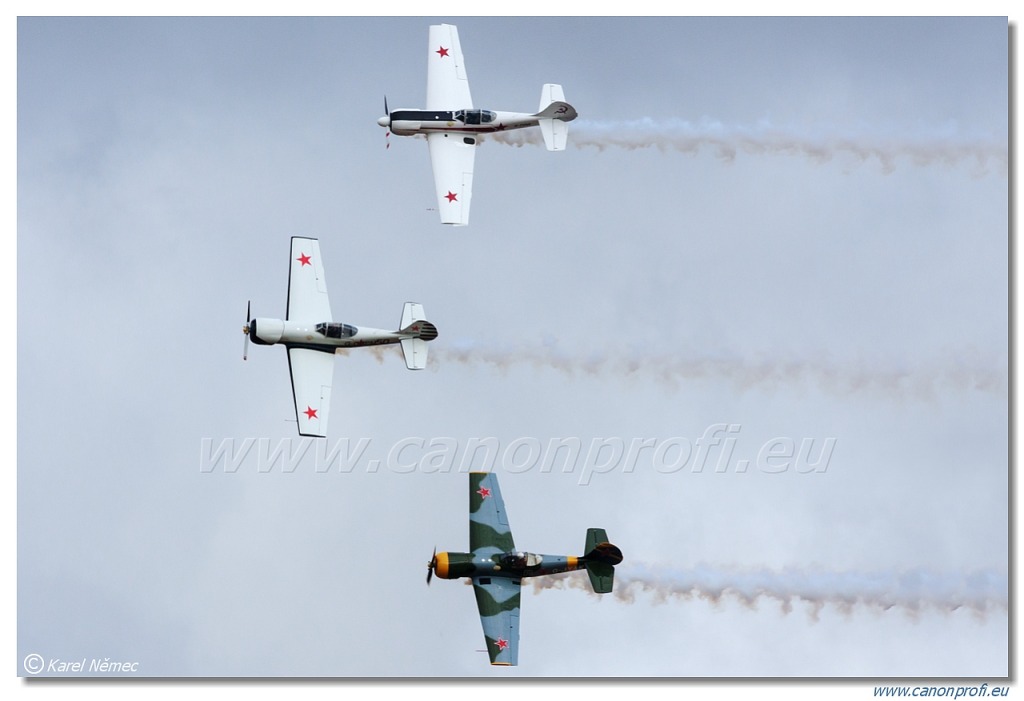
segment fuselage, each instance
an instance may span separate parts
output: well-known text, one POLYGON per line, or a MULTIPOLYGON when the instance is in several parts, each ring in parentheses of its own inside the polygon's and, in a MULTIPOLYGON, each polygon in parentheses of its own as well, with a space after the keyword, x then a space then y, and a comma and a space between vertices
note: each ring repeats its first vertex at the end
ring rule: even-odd
POLYGON ((438 111, 400 109, 392 111, 378 120, 380 126, 387 128, 396 135, 414 135, 435 132, 448 132, 472 134, 489 133, 534 126, 538 124, 538 116, 532 114, 473 109, 466 110, 438 111))
POLYGON ((581 569, 585 566, 585 559, 581 557, 558 555, 537 554, 518 551, 481 556, 475 556, 471 553, 447 552, 436 553, 435 576, 446 579, 486 576, 518 579, 553 574, 581 569))
POLYGON ((406 330, 413 332, 390 331, 335 322, 313 322, 259 318, 251 320, 249 327, 250 340, 255 344, 266 345, 283 344, 290 347, 299 347, 310 348, 334 353, 337 349, 398 343, 404 339, 419 338, 430 340, 437 335, 436 330, 429 339, 430 331, 421 325, 429 325, 432 330, 434 326, 428 322, 418 322, 417 328, 406 330))

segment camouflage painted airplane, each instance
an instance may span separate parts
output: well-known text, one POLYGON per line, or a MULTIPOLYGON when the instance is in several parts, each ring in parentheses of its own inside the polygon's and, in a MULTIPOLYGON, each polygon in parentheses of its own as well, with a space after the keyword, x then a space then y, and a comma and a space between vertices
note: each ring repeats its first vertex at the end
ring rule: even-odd
POLYGON ((520 592, 523 578, 566 572, 586 568, 595 593, 608 593, 612 591, 615 566, 623 560, 621 550, 609 542, 604 529, 588 528, 583 556, 540 555, 516 550, 496 474, 472 471, 469 475, 470 553, 435 552, 428 565, 427 584, 434 574, 443 579, 471 578, 491 664, 510 666, 517 664, 518 654, 520 592))

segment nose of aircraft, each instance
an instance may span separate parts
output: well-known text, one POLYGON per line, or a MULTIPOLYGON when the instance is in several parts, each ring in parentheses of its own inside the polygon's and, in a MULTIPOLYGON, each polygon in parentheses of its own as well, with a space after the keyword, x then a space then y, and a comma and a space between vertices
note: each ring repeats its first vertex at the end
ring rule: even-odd
POLYGON ((377 121, 378 125, 382 127, 388 127, 390 122, 390 117, 386 115, 381 117, 377 121))

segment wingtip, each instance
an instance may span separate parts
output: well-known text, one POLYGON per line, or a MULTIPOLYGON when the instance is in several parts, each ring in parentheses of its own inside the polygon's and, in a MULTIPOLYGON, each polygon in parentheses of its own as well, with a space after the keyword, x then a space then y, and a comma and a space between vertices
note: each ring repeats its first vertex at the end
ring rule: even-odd
POLYGON ((327 438, 326 434, 306 433, 299 431, 299 436, 302 437, 323 438, 327 438))

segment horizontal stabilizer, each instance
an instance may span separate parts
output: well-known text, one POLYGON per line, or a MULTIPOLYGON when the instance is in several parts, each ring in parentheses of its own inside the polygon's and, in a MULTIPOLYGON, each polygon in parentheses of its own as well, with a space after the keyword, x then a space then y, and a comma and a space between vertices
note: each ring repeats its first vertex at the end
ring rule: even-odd
POLYGON ((560 151, 565 150, 567 142, 568 128, 567 122, 574 120, 577 116, 576 110, 570 105, 564 101, 564 94, 561 86, 556 84, 547 84, 542 87, 542 93, 539 107, 536 115, 547 150, 552 151, 560 151))
POLYGON ((594 591, 598 593, 608 593, 612 591, 614 579, 614 566, 622 562, 623 557, 620 548, 609 542, 605 529, 591 528, 587 532, 583 561, 594 591))
POLYGON ((540 127, 546 148, 550 151, 561 151, 565 150, 567 144, 568 130, 568 126, 565 122, 554 119, 540 119, 538 123, 540 127))
POLYGON ((424 310, 422 305, 418 303, 407 302, 404 306, 398 333, 409 336, 400 341, 407 368, 412 370, 425 369, 427 361, 427 348, 426 343, 437 338, 438 334, 436 326, 424 318, 424 310))
POLYGON ((421 320, 425 318, 423 305, 418 303, 406 302, 404 305, 401 320, 399 325, 399 329, 404 329, 411 325, 414 321, 421 320))
POLYGON ((418 338, 407 338, 400 341, 401 346, 405 361, 408 369, 413 370, 425 369, 427 361, 428 350, 425 341, 418 338))
POLYGON ((594 592, 600 594, 612 592, 614 579, 614 567, 603 563, 595 562, 587 562, 585 566, 593 588, 594 592))

